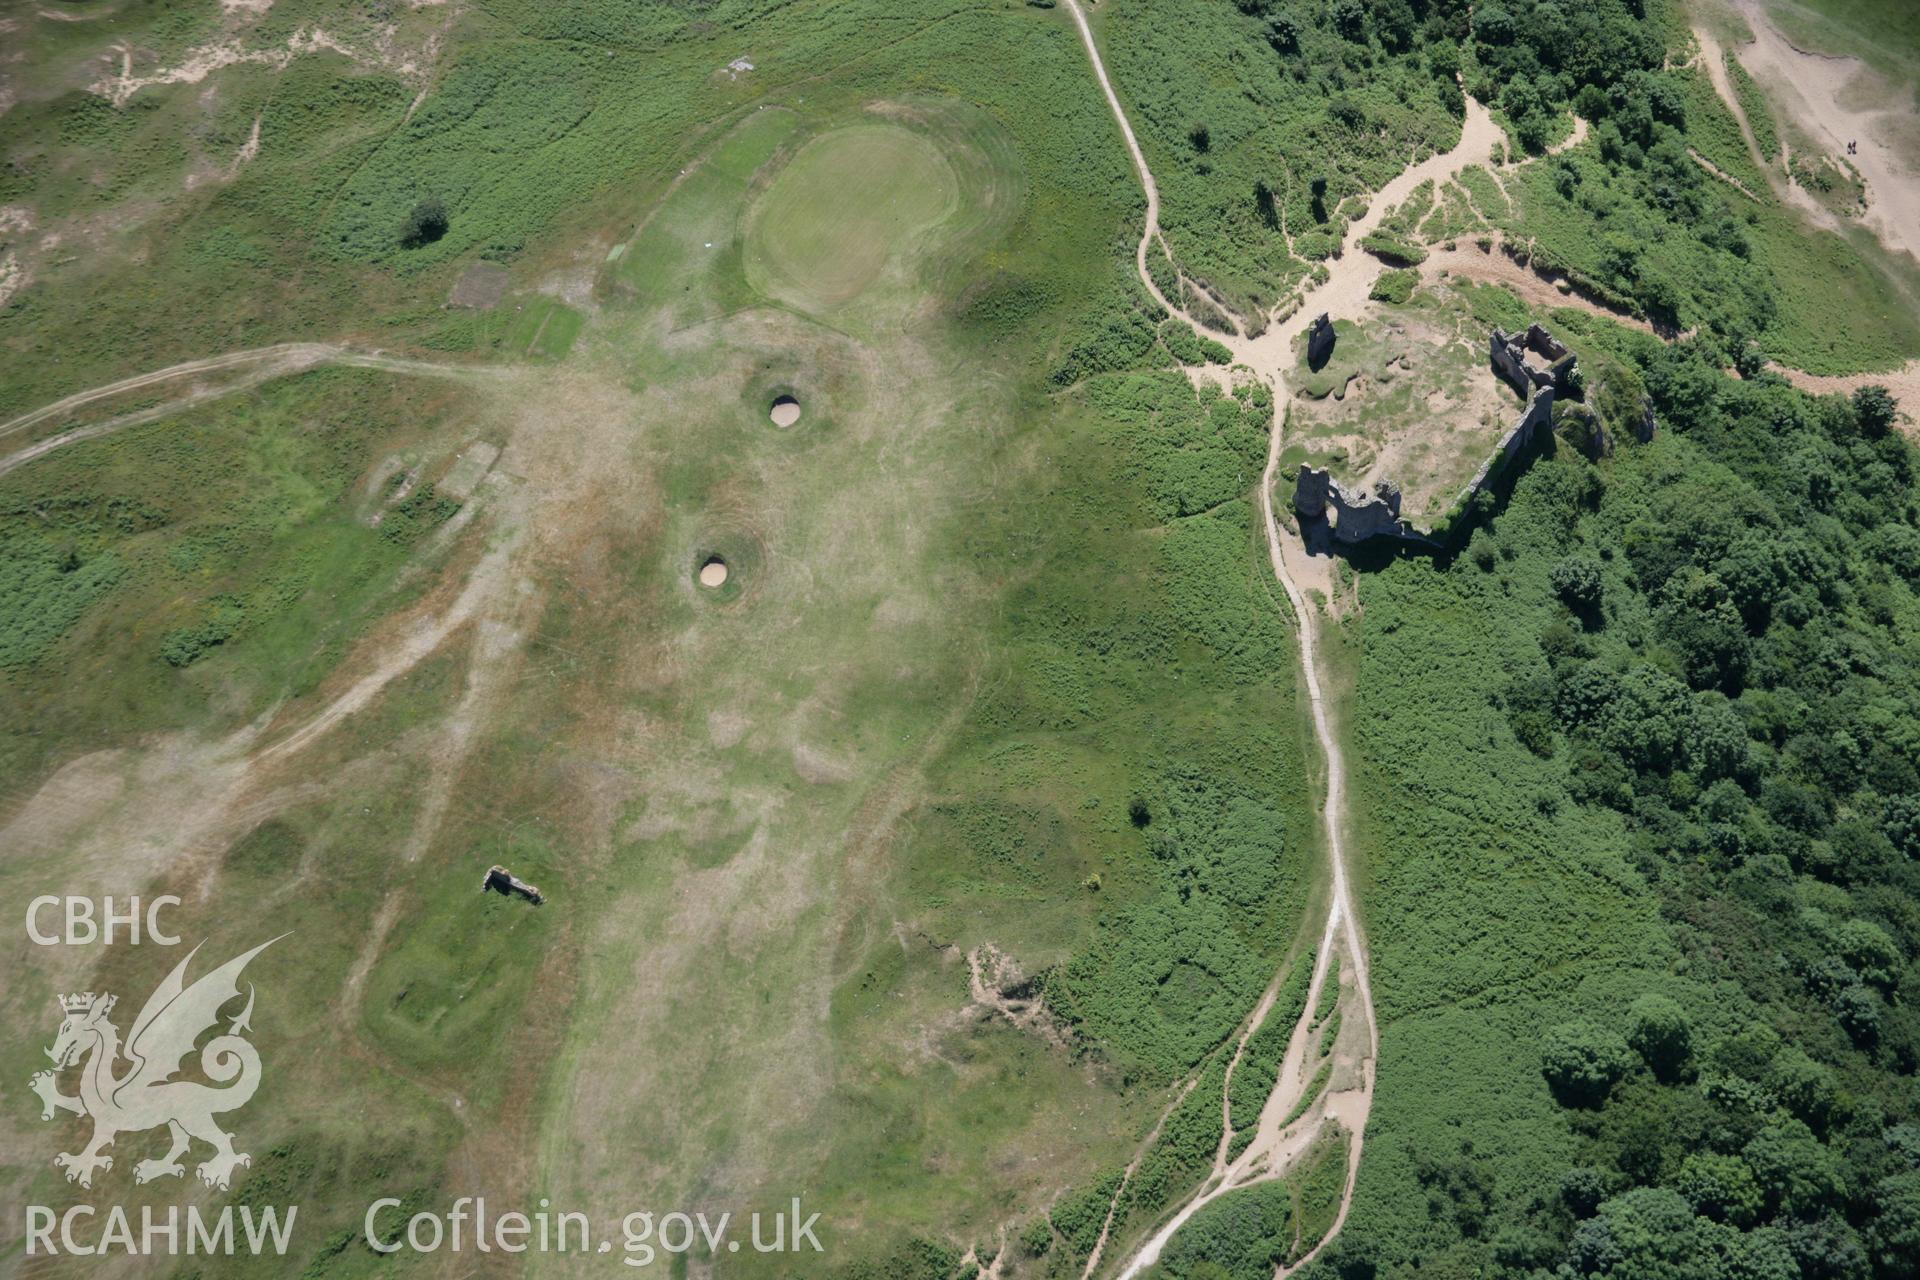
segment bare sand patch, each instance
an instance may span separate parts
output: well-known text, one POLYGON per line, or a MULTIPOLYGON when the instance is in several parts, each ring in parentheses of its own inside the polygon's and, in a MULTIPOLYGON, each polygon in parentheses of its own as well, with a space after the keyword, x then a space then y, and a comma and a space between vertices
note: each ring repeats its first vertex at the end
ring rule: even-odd
POLYGON ((500 449, 487 441, 476 441, 458 454, 446 473, 436 485, 437 491, 462 502, 469 498, 499 458, 500 449))
POLYGON ((780 395, 774 399, 770 408, 769 417, 775 426, 784 429, 790 428, 797 424, 801 416, 801 407, 796 398, 790 395, 780 395))
POLYGON ((11 251, 0 253, 0 305, 5 305, 26 281, 27 277, 17 258, 11 251))
POLYGON ((846 761, 805 743, 796 743, 790 752, 795 772, 802 780, 815 785, 842 783, 852 780, 856 775, 855 769, 846 761))
MULTIPOLYGON (((1834 394, 1850 395, 1865 386, 1876 385, 1886 388, 1894 397, 1899 407, 1909 420, 1920 419, 1920 359, 1916 359, 1895 370, 1872 373, 1858 373, 1842 375, 1816 375, 1777 364, 1770 366, 1771 371, 1782 375, 1795 387, 1815 395, 1834 394)), ((1911 421, 1904 426, 1911 432, 1920 435, 1920 427, 1914 427, 1911 421)))
MULTIPOLYGON (((1896 108, 1902 96, 1887 92, 1883 79, 1857 59, 1799 49, 1776 28, 1755 0, 1734 0, 1734 6, 1751 30, 1752 40, 1734 49, 1734 56, 1761 84, 1774 107, 1796 128, 1834 157, 1845 156, 1866 188, 1867 207, 1863 220, 1890 251, 1920 256, 1920 172, 1910 151, 1911 117, 1896 108)), ((1761 156, 1751 127, 1721 62, 1721 47, 1708 32, 1695 28, 1704 66, 1717 92, 1740 125, 1750 150, 1768 173, 1777 193, 1821 226, 1837 228, 1838 220, 1799 185, 1780 176, 1771 156, 1761 156)))
POLYGON ((478 262, 467 268, 459 278, 450 294, 447 306, 490 310, 498 304, 506 291, 510 277, 506 268, 496 263, 478 262))
POLYGON ((1452 249, 1431 248, 1425 268, 1441 279, 1452 275, 1473 282, 1505 285, 1532 307, 1548 309, 1573 306, 1631 328, 1658 335, 1652 325, 1643 318, 1608 307, 1573 289, 1563 276, 1517 261, 1509 247, 1497 239, 1486 249, 1463 246, 1452 249))
POLYGON ((711 742, 718 749, 725 750, 738 744, 752 727, 750 719, 739 711, 715 709, 707 715, 707 726, 711 742))

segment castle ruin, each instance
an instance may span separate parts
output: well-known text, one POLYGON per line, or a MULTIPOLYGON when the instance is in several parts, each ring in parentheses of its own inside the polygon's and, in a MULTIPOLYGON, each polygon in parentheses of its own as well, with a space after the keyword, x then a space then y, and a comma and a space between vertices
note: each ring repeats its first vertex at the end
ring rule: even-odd
MULTIPOLYGON (((1549 429, 1555 397, 1574 386, 1575 359, 1567 347, 1536 323, 1515 337, 1495 327, 1490 338, 1490 357, 1493 370, 1526 399, 1526 407, 1461 493, 1457 506, 1465 507, 1487 486, 1495 470, 1529 448, 1542 428, 1549 429)), ((1316 525, 1325 525, 1336 542, 1352 545, 1380 537, 1430 547, 1439 545, 1430 534, 1417 529, 1400 516, 1401 496, 1398 487, 1384 480, 1374 483, 1370 492, 1349 493, 1325 470, 1301 464, 1292 502, 1305 534, 1316 525)), ((1651 437, 1650 412, 1643 430, 1651 437)), ((1321 329, 1324 316, 1315 321, 1314 333, 1321 329)), ((1331 324, 1324 326, 1331 339, 1331 324)))
POLYGON ((1522 335, 1510 336, 1497 327, 1491 331, 1490 352, 1492 366, 1524 398, 1530 398, 1535 388, 1548 387, 1563 394, 1570 389, 1576 361, 1568 348, 1538 323, 1533 323, 1522 335))
POLYGON ((1386 481, 1376 482, 1371 492, 1348 493, 1327 471, 1302 464, 1298 475, 1293 501, 1295 510, 1303 522, 1327 521, 1331 512, 1331 531, 1334 539, 1347 543, 1359 543, 1378 536, 1422 542, 1425 538, 1400 516, 1401 494, 1397 487, 1386 481))

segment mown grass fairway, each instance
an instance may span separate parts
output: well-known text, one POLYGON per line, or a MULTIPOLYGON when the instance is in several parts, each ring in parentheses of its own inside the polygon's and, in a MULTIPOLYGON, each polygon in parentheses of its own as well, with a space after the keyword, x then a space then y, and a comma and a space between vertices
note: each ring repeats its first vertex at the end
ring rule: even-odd
POLYGON ((892 124, 854 124, 831 131, 809 142, 777 177, 748 220, 746 260, 749 278, 770 294, 812 312, 827 313, 856 299, 890 270, 903 278, 912 270, 911 251, 954 213, 961 195, 952 166, 928 137, 892 124))

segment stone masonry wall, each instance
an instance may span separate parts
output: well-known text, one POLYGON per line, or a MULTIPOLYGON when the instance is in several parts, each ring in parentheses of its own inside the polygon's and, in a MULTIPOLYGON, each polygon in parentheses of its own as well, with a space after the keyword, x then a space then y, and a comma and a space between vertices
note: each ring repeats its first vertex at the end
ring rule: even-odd
MULTIPOLYGON (((1575 363, 1567 348, 1537 323, 1516 339, 1495 328, 1490 341, 1490 358, 1495 371, 1528 398, 1525 411, 1499 442, 1461 494, 1460 505, 1469 504, 1487 486, 1496 466, 1509 461, 1532 445, 1538 431, 1549 428, 1557 391, 1565 389, 1575 363), (1551 362, 1543 367, 1528 359, 1529 352, 1551 362)), ((1375 484, 1373 491, 1350 494, 1326 471, 1302 464, 1297 475, 1292 505, 1303 522, 1324 521, 1333 516, 1332 535, 1335 541, 1353 545, 1379 536, 1432 546, 1434 540, 1400 517, 1400 490, 1385 482, 1375 484)), ((1650 436, 1650 416, 1643 429, 1650 436)))

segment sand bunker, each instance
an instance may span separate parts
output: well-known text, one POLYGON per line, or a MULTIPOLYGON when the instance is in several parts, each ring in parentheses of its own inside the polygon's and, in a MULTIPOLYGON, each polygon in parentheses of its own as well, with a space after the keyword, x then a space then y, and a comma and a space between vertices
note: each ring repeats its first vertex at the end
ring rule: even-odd
POLYGON ((800 404, 792 395, 780 395, 773 401, 770 410, 770 419, 775 426, 783 429, 792 427, 799 421, 801 414, 800 404))
POLYGON ((702 587, 717 588, 725 584, 729 575, 729 570, 724 560, 716 556, 708 559, 699 570, 698 581, 702 587))

